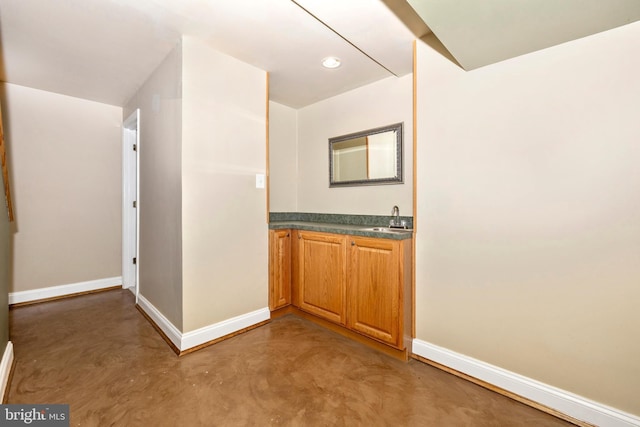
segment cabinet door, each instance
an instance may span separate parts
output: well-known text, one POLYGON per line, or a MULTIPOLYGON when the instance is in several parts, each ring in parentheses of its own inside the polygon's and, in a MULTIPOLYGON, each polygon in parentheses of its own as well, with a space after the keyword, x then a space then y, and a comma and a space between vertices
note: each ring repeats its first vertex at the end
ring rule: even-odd
POLYGON ((269 307, 272 311, 290 304, 291 298, 291 231, 287 229, 281 230, 270 230, 269 235, 269 282, 270 286, 269 303, 269 307))
POLYGON ((345 324, 346 278, 346 236, 306 231, 298 231, 298 264, 299 308, 322 318, 341 324, 345 324))
POLYGON ((351 236, 350 241, 350 264, 348 288, 349 308, 347 319, 350 328, 373 338, 400 348, 402 344, 402 327, 401 323, 402 315, 401 296, 402 290, 400 272, 400 242, 395 240, 358 237, 351 236))

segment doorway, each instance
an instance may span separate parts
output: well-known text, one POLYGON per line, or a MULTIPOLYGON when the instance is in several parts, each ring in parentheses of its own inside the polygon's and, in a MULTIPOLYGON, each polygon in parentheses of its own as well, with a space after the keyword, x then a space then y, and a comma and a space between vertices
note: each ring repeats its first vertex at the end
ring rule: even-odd
POLYGON ((123 187, 122 220, 122 287, 130 290, 134 293, 136 304, 138 303, 139 288, 138 281, 138 248, 139 232, 138 228, 139 218, 139 150, 140 134, 139 130, 140 110, 136 109, 123 123, 123 187))

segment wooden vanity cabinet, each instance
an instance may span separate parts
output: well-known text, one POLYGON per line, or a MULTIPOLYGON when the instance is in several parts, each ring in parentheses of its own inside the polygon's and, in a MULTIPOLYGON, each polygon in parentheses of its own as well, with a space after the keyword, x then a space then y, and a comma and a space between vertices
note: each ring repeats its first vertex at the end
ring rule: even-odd
POLYGON ((272 311, 291 304, 293 310, 298 310, 328 325, 337 325, 338 330, 369 341, 373 340, 383 347, 401 351, 405 361, 411 344, 412 307, 411 294, 411 239, 399 240, 356 236, 304 230, 270 230, 270 307, 272 311))
POLYGON ((297 257, 296 261, 297 285, 296 305, 301 309, 322 318, 339 324, 344 325, 346 320, 346 263, 347 255, 346 246, 347 236, 343 235, 308 231, 297 231, 297 257))
POLYGON ((292 282, 291 278, 292 270, 291 241, 292 231, 288 229, 269 230, 269 307, 271 311, 284 307, 291 304, 292 294, 292 282))
POLYGON ((410 295, 410 269, 406 268, 410 262, 410 240, 397 240, 349 236, 350 244, 348 278, 348 304, 347 327, 353 330, 400 349, 404 348, 403 339, 405 335, 410 336, 410 330, 404 329, 410 325, 405 322, 405 312, 411 309, 405 305, 410 295))

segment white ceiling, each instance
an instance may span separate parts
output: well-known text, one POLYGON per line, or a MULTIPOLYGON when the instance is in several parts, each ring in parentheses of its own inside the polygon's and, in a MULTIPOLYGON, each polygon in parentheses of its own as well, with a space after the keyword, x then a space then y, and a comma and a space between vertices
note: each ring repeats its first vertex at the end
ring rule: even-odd
POLYGON ((463 67, 470 69, 640 19, 640 0, 422 0, 242 0, 0 0, 0 79, 11 83, 120 106, 124 105, 184 34, 199 37, 216 49, 269 72, 271 100, 298 108, 392 75, 401 76, 412 72, 412 41, 428 33, 428 25, 463 67), (343 65, 335 70, 322 69, 320 59, 330 55, 341 57, 343 65))
POLYGON ((412 43, 416 36, 379 0, 299 0, 295 2, 286 0, 0 0, 0 41, 2 45, 2 66, 0 78, 8 82, 121 106, 132 96, 160 62, 179 41, 181 34, 196 36, 203 39, 216 49, 270 72, 270 99, 294 107, 300 107, 388 76, 409 74, 412 69, 412 43), (320 67, 321 59, 331 55, 341 57, 343 65, 334 71, 320 67), (319 15, 326 25, 310 14, 319 15), (341 35, 326 26, 331 25, 341 35))
POLYGON ((470 70, 600 32, 640 20, 640 0, 453 0, 407 0, 461 66, 466 70, 470 70))

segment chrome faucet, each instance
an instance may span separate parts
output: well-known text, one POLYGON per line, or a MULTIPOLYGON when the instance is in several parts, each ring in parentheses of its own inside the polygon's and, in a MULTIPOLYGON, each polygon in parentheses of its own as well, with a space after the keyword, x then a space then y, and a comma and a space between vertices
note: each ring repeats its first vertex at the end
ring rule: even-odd
POLYGON ((399 209, 397 205, 392 207, 392 214, 393 218, 390 221, 390 227, 402 227, 402 225, 400 219, 399 209))

